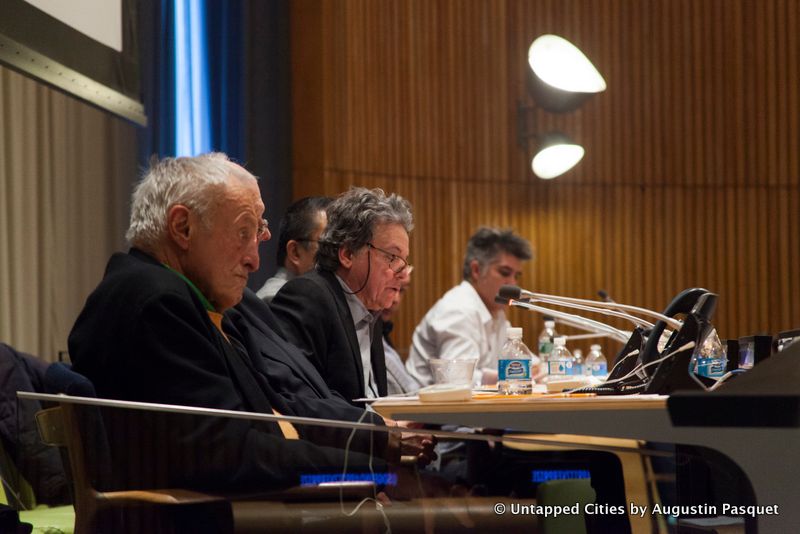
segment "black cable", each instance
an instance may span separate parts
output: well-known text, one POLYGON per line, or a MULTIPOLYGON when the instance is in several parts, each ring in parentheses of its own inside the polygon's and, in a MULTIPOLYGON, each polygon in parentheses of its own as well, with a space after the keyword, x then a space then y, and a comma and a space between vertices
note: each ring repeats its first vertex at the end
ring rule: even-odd
POLYGON ((368 246, 368 269, 366 277, 362 285, 358 290, 351 292, 344 289, 343 290, 345 294, 354 295, 362 291, 365 287, 369 279, 371 271, 371 257, 370 253, 372 248, 368 246))

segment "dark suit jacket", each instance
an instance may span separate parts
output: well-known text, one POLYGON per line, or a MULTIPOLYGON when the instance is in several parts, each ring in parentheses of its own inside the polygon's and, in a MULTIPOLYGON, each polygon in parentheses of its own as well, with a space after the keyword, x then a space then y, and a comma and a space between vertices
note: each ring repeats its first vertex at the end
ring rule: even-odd
MULTIPOLYGON (((283 415, 332 419, 346 421, 360 421, 376 424, 384 424, 378 415, 353 406, 337 393, 331 390, 317 370, 300 351, 286 340, 277 319, 267 304, 252 291, 246 288, 242 301, 225 313, 225 331, 239 342, 250 356, 254 366, 279 396, 273 403, 283 415)), ((338 429, 303 425, 298 427, 301 434, 309 430, 308 438, 315 442, 344 447, 351 433, 350 429, 338 429)), ((370 433, 358 431, 353 440, 352 449, 367 452, 372 446, 377 451, 383 451, 387 440, 387 433, 370 433)))
MULTIPOLYGON (((147 255, 133 248, 129 254, 113 254, 101 283, 89 297, 69 336, 69 348, 75 371, 88 377, 94 383, 99 397, 128 400, 271 413, 276 395, 253 367, 248 357, 235 349, 214 326, 198 296, 184 280, 147 255)), ((152 418, 146 413, 129 414, 133 424, 106 420, 118 481, 162 484, 203 489, 235 489, 260 490, 297 485, 300 473, 335 472, 343 465, 344 450, 322 447, 303 440, 286 440, 275 423, 260 423, 242 420, 160 415, 152 418)), ((368 465, 367 456, 352 452, 347 463, 362 468, 368 465)))
MULTIPOLYGON (((341 286, 333 273, 317 269, 291 280, 283 286, 271 303, 270 306, 280 321, 289 341, 301 350, 313 364, 330 387, 349 401, 365 396, 363 369, 354 323, 341 286)), ((381 334, 382 326, 379 319, 373 327, 371 351, 371 364, 380 396, 387 395, 387 384, 384 354, 381 334)))

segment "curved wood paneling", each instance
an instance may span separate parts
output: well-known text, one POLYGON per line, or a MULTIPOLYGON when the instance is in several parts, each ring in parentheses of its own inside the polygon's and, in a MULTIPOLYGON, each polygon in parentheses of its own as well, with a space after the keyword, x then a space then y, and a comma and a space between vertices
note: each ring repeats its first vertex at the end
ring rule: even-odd
MULTIPOLYGON (((526 267, 523 285, 539 291, 590 298, 602 287, 619 301, 661 310, 683 288, 701 285, 721 295, 715 322, 723 338, 800 327, 800 207, 798 203, 800 114, 798 89, 800 4, 792 0, 605 0, 426 0, 391 2, 364 0, 297 0, 292 3, 295 194, 337 194, 352 184, 380 187, 405 195, 415 207, 416 229, 411 239, 415 279, 397 322, 397 344, 407 348, 414 325, 437 298, 458 281, 465 240, 479 224, 511 226, 532 241, 538 257, 526 267), (534 110, 539 130, 561 129, 586 147, 586 157, 573 171, 551 182, 539 180, 529 171, 528 154, 516 145, 516 103, 534 104, 526 89, 527 47, 542 33, 561 34, 581 48, 605 76, 609 89, 572 113, 556 115, 534 110)), ((541 325, 539 318, 514 313, 512 319, 527 328, 530 342, 541 325)))

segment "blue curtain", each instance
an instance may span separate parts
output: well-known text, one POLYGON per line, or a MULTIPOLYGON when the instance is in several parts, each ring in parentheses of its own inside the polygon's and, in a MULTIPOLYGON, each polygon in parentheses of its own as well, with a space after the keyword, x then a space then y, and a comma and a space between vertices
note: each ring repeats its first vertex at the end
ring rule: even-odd
MULTIPOLYGON (((207 95, 207 137, 210 149, 227 153, 232 159, 246 164, 248 170, 261 178, 259 183, 269 219, 277 224, 292 199, 290 59, 289 0, 197 0, 204 11, 204 36, 202 43, 205 50, 207 95)), ((149 127, 140 129, 139 158, 142 168, 146 167, 151 156, 174 156, 179 153, 176 137, 177 110, 176 89, 176 0, 139 0, 139 33, 143 96, 149 127)), ((260 247, 262 269, 250 277, 249 287, 258 288, 276 269, 275 259, 277 238, 260 247)))
POLYGON ((218 0, 156 0, 142 3, 140 11, 142 34, 141 38, 144 97, 149 124, 140 134, 140 158, 143 164, 152 156, 194 155, 212 150, 225 152, 235 160, 244 160, 247 152, 243 142, 246 125, 246 104, 243 94, 244 55, 242 22, 243 2, 218 0))

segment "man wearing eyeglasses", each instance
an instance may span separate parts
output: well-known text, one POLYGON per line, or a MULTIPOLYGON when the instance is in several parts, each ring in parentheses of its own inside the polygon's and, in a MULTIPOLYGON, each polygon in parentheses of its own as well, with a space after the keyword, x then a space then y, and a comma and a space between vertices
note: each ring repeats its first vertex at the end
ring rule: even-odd
POLYGON ((272 308, 282 323, 290 341, 302 350, 332 388, 349 400, 365 397, 373 398, 387 395, 387 382, 380 324, 380 312, 390 306, 409 275, 409 233, 413 227, 411 208, 407 201, 395 194, 387 195, 379 189, 352 188, 334 200, 327 210, 328 223, 320 239, 316 269, 287 283, 272 301, 272 308))
MULTIPOLYGON (((75 371, 89 377, 101 398, 194 406, 269 414, 288 411, 285 402, 254 368, 249 356, 222 325, 223 313, 240 302, 249 274, 259 268, 259 244, 270 237, 261 197, 255 177, 220 153, 188 158, 169 158, 153 163, 134 192, 127 238, 133 246, 128 253, 116 253, 109 261, 103 280, 89 297, 69 336, 69 349, 75 371)), ((382 465, 384 460, 352 451, 320 446, 305 440, 307 429, 285 423, 255 422, 233 419, 204 418, 187 427, 185 419, 136 427, 137 438, 151 449, 165 452, 148 464, 143 452, 113 432, 108 436, 117 457, 115 466, 125 466, 126 473, 158 476, 167 487, 260 490, 297 485, 301 473, 341 471, 344 461, 359 470, 382 465), (130 467, 144 463, 147 469, 130 467)))
POLYGON ((269 303, 286 282, 313 269, 319 238, 327 222, 326 209, 332 200, 328 197, 305 197, 291 204, 280 222, 277 255, 278 270, 257 292, 258 297, 269 303))
POLYGON ((406 362, 406 368, 415 379, 425 386, 434 382, 429 363, 430 359, 478 358, 474 379, 477 384, 494 384, 497 378, 496 357, 506 337, 506 329, 509 325, 504 313, 504 305, 494 301, 502 284, 516 284, 522 270, 523 262, 532 259, 530 244, 511 230, 481 227, 469 239, 463 265, 463 282, 451 289, 430 309, 414 331, 409 357, 406 362))

